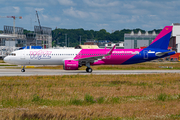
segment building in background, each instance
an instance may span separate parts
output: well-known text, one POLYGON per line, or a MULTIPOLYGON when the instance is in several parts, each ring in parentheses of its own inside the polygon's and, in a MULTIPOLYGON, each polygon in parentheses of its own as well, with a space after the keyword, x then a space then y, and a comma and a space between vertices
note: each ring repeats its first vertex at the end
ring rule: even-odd
POLYGON ((134 49, 138 48, 137 49, 143 46, 149 46, 151 42, 155 39, 158 34, 154 33, 156 32, 154 30, 152 34, 150 34, 146 31, 145 35, 144 33, 143 35, 140 30, 136 35, 133 31, 129 34, 124 34, 124 49, 134 49))
POLYGON ((120 42, 118 43, 111 43, 105 44, 106 49, 107 48, 111 48, 109 49, 113 48, 114 45, 116 45, 115 49, 124 49, 124 42, 120 42))
POLYGON ((106 46, 104 45, 109 44, 112 42, 109 40, 98 40, 97 43, 98 43, 98 47, 101 48, 105 48, 106 46))
POLYGON ((46 27, 41 26, 41 30, 39 26, 34 26, 34 32, 36 35, 36 46, 39 46, 41 42, 43 48, 52 48, 52 28, 46 27))
POLYGON ((0 46, 4 46, 15 47, 32 46, 42 46, 44 48, 52 48, 52 28, 45 27, 41 27, 41 30, 39 26, 34 26, 34 33, 27 33, 25 36, 24 31, 24 29, 20 27, 15 27, 15 34, 13 34, 13 26, 4 26, 4 33, 0 35, 4 37, 1 37, 0 40, 0 46))
POLYGON ((87 41, 83 44, 86 45, 98 45, 98 44, 97 40, 85 40, 87 41))
POLYGON ((170 40, 169 47, 172 47, 172 50, 174 50, 178 53, 180 53, 180 23, 174 23, 172 24, 173 26, 172 36, 170 40))
MULTIPOLYGON (((27 46, 42 46, 42 48, 52 48, 52 29, 47 27, 40 27, 42 28, 41 31, 39 26, 34 26, 34 33, 30 33, 24 34, 24 29, 21 27, 15 27, 15 34, 14 31, 13 26, 4 26, 4 29, 3 34, 0 34, 0 57, 1 59, 10 53, 16 50, 17 50, 22 47, 27 46)), ((34 47, 29 47, 32 48, 34 47)))
POLYGON ((0 34, 0 59, 2 59, 3 58, 11 52, 18 49, 19 48, 15 47, 15 39, 17 39, 17 37, 10 35, 8 35, 0 34))
POLYGON ((0 46, 16 47, 21 47, 26 45, 26 40, 27 42, 26 37, 27 36, 23 34, 23 31, 24 29, 20 27, 15 27, 15 34, 13 34, 13 26, 4 26, 4 34, 2 35, 14 36, 10 38, 10 37, 5 38, 1 39, 0 44, 0 46))

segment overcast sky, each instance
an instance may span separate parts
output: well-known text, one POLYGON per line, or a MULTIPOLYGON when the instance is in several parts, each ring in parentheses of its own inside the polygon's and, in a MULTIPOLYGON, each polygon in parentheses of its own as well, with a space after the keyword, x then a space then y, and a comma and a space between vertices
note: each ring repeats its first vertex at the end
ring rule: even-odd
MULTIPOLYGON (((33 30, 33 25, 38 25, 37 18, 35 12, 37 10, 39 15, 40 21, 42 26, 51 27, 52 29, 59 28, 73 29, 82 28, 86 30, 90 30, 91 29, 95 30, 106 29, 109 33, 116 30, 129 29, 140 28, 145 30, 149 30, 162 28, 167 25, 171 25, 173 23, 180 23, 180 0, 0 0, 0 16, 22 16, 22 20, 16 19, 16 27, 22 27, 29 30, 33 30)), ((8 25, 13 26, 13 19, 9 18, 0 18, 0 30, 3 30, 3 25, 8 25)))

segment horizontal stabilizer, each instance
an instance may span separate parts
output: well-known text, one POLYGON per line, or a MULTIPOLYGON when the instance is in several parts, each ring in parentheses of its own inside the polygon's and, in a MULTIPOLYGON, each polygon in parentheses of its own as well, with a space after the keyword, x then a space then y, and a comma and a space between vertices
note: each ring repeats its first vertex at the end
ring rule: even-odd
POLYGON ((169 51, 165 52, 157 52, 156 55, 157 56, 159 57, 169 53, 173 52, 175 51, 169 51))

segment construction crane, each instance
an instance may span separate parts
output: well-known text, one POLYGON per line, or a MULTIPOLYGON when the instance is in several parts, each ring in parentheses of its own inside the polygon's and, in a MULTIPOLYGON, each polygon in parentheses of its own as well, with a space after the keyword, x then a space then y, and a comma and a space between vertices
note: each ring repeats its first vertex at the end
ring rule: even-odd
MULTIPOLYGON (((39 25, 40 29, 40 33, 42 36, 43 46, 43 50, 44 48, 44 41, 43 36, 43 32, 40 22, 37 10, 36 13, 39 25)), ((36 41, 36 45, 37 47, 37 43, 36 41)))
POLYGON ((40 33, 43 34, 42 28, 40 22, 39 17, 37 11, 36 12, 36 13, 39 25, 40 29, 40 33))
POLYGON ((13 33, 15 37, 15 19, 17 18, 22 19, 22 16, 17 17, 15 16, 0 16, 0 18, 13 18, 13 33))

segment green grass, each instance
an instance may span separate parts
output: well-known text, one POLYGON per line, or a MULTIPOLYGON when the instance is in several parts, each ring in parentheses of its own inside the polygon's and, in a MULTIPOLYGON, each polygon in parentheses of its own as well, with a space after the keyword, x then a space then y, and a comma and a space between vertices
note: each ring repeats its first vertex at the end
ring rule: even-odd
POLYGON ((93 99, 95 98, 89 94, 85 94, 84 101, 91 104, 97 102, 93 99))
POLYGON ((180 119, 180 114, 175 114, 177 115, 169 115, 166 117, 171 118, 175 120, 176 120, 180 119))
POLYGON ((109 98, 109 103, 111 103, 112 101, 113 104, 118 103, 120 103, 120 97, 111 97, 113 98, 109 98))
POLYGON ((164 93, 162 93, 158 95, 157 98, 157 99, 161 101, 165 101, 168 97, 168 95, 164 93))
POLYGON ((84 101, 76 98, 72 98, 72 100, 71 98, 69 103, 73 105, 78 105, 76 106, 80 105, 81 107, 84 103, 84 101))
POLYGON ((0 65, 1 66, 18 66, 16 65, 0 65))
MULTIPOLYGON (((94 104, 117 104, 122 103, 133 102, 134 100, 134 103, 143 100, 147 100, 152 101, 156 98, 155 96, 150 98, 147 96, 128 96, 110 97, 101 97, 95 98, 92 96, 86 93, 83 100, 78 98, 79 97, 72 97, 69 99, 60 100, 54 99, 48 99, 40 97, 38 94, 34 94, 31 99, 24 99, 23 97, 11 98, 3 98, 0 103, 2 105, 1 108, 24 106, 29 106, 34 104, 35 105, 52 106, 69 106, 73 105, 80 106, 88 106, 94 104)), ((171 100, 179 100, 179 97, 176 97, 179 95, 173 95, 169 96, 165 94, 160 94, 157 96, 157 100, 162 101, 171 100)))

